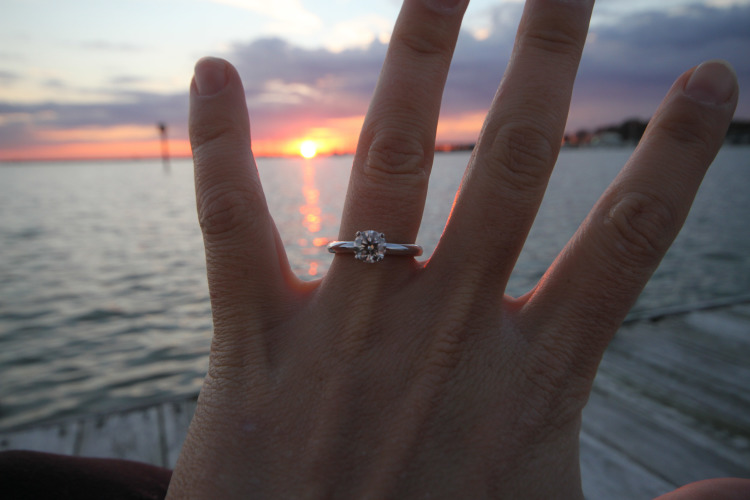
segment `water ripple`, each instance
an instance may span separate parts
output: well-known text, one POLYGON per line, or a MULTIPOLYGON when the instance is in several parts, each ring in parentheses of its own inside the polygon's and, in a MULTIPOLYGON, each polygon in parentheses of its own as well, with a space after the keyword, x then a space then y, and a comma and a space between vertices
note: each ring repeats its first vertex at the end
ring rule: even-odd
MULTIPOLYGON (((191 163, 175 162, 170 176, 164 174, 159 163, 132 162, 0 167, 0 346, 0 428, 72 414, 112 409, 146 399, 197 392, 205 372, 212 328, 201 237, 196 220, 191 163)), ((681 304, 750 291, 750 233, 746 227, 750 214, 750 148, 724 148, 707 176, 684 229, 636 305, 640 309, 681 304)), ((269 203, 295 272, 307 280, 324 275, 331 260, 325 249, 326 240, 337 233, 352 158, 340 157, 303 162, 292 160, 261 160, 259 169, 269 203)), ((534 286, 628 156, 628 150, 562 152, 547 194, 507 290, 511 295, 521 295, 534 286)), ((428 256, 435 248, 450 210, 468 154, 436 155, 419 241, 428 256)))

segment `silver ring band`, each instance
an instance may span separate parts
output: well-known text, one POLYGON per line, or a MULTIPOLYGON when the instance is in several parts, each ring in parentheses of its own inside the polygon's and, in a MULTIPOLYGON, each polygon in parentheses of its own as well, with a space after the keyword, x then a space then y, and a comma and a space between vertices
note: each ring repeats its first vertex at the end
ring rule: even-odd
POLYGON ((328 244, 327 248, 330 253, 351 253, 355 254, 355 258, 364 262, 373 263, 381 261, 385 255, 400 256, 422 256, 423 250, 421 246, 414 244, 406 244, 386 243, 384 234, 376 231, 358 231, 354 241, 334 241, 328 244))
MULTIPOLYGON (((422 256, 423 250, 421 246, 414 244, 405 244, 385 243, 386 252, 388 255, 411 256, 422 256)), ((354 241, 334 241, 328 244, 328 251, 331 253, 355 253, 356 251, 354 241)))

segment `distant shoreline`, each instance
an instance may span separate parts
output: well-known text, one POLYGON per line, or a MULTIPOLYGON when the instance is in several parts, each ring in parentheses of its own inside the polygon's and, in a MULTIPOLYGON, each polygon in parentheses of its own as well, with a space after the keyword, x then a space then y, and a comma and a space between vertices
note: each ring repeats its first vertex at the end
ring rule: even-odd
MULTIPOLYGON (((6 166, 16 164, 39 164, 62 163, 94 163, 98 162, 117 163, 129 162, 162 161, 161 156, 145 156, 143 157, 121 157, 43 158, 0 159, 0 166, 6 166)), ((605 144, 578 146, 567 144, 562 145, 561 151, 569 151, 574 150, 581 151, 590 150, 595 151, 605 149, 626 149, 635 147, 636 143, 619 143, 617 144, 605 144)), ((455 145, 443 145, 436 145, 435 154, 449 154, 471 152, 474 145, 459 144, 455 145)), ((257 159, 304 159, 298 155, 256 155, 257 159)), ((348 153, 320 154, 316 157, 322 158, 352 156, 353 152, 348 153)), ((740 148, 750 147, 750 143, 743 143, 735 144, 728 142, 722 147, 740 148)), ((173 156, 170 160, 191 160, 192 156, 173 156)))

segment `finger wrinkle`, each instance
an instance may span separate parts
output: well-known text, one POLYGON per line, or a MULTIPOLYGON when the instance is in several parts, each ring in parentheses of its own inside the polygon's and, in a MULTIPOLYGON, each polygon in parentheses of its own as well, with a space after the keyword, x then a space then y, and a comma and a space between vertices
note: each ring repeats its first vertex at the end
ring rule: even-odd
POLYGON ((443 15, 454 15, 462 12, 468 5, 468 0, 422 0, 422 4, 433 12, 443 15))
POLYGON ((644 193, 628 193, 615 202, 606 213, 604 223, 615 232, 615 244, 622 254, 630 256, 639 261, 650 263, 658 262, 669 247, 680 225, 674 213, 666 205, 666 201, 644 193))
POLYGON ((426 175, 429 171, 432 161, 432 156, 427 154, 425 146, 420 138, 401 130, 401 127, 382 128, 375 134, 369 147, 363 167, 363 173, 369 176, 378 177, 384 173, 390 180, 394 175, 401 176, 415 177, 414 181, 407 181, 420 184, 426 180, 426 175))

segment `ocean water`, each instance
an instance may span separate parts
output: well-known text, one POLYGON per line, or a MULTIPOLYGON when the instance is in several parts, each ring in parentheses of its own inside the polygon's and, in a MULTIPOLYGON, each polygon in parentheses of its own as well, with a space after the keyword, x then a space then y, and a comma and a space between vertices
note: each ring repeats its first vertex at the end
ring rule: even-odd
MULTIPOLYGON (((113 409, 149 400, 193 393, 199 389, 206 370, 211 324, 202 242, 195 214, 191 161, 175 161, 167 171, 156 161, 19 164, 0 165, 0 429, 76 414, 113 409)), ((748 294, 750 285, 750 148, 723 148, 705 180, 686 225, 634 308, 649 309, 748 294)), ((336 237, 352 157, 259 160, 259 170, 268 200, 296 273, 309 280, 324 274, 331 260, 324 243, 336 237)), ((508 293, 519 296, 533 287, 632 151, 627 149, 563 150, 535 224, 509 284, 508 293)), ((419 239, 429 257, 439 239, 469 154, 456 153, 437 155, 419 239)))

